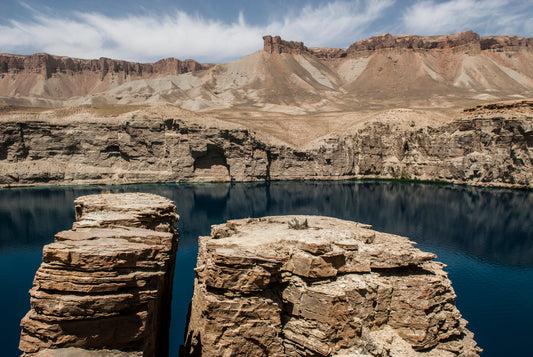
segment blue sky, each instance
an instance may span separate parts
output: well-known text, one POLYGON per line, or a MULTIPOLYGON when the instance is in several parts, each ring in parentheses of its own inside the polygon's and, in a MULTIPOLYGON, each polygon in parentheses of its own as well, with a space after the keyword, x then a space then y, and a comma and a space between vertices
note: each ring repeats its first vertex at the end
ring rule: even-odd
POLYGON ((333 1, 313 0, 271 0, 267 1, 237 0, 131 0, 127 1, 99 0, 2 0, 0 7, 0 53, 27 54, 41 52, 83 58, 107 57, 142 62, 153 62, 165 57, 191 58, 204 62, 227 62, 244 56, 262 48, 262 35, 281 35, 284 39, 302 41, 309 46, 347 47, 355 41, 388 32, 395 34, 437 35, 472 30, 482 35, 515 35, 533 38, 533 0, 337 0, 333 1))

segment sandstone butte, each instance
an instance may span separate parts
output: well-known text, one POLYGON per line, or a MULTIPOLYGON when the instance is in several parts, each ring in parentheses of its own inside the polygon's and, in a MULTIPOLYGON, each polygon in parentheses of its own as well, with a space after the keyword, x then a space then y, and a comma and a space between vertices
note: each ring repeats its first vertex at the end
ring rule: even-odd
POLYGON ((436 255, 417 250, 407 238, 375 231, 368 225, 331 218, 312 216, 281 216, 235 220, 212 227, 211 237, 200 237, 195 283, 185 344, 181 352, 185 356, 367 356, 411 357, 420 356, 478 356, 480 351, 455 304, 455 293, 441 263, 433 261, 436 255))
POLYGON ((171 200, 151 194, 135 193, 131 194, 107 194, 78 197, 75 202, 76 221, 71 230, 57 233, 54 242, 43 247, 43 261, 36 274, 30 294, 31 309, 21 321, 22 330, 19 348, 24 352, 23 356, 55 357, 68 356, 168 356, 168 335, 172 286, 178 237, 174 224, 178 219, 175 207, 171 200))

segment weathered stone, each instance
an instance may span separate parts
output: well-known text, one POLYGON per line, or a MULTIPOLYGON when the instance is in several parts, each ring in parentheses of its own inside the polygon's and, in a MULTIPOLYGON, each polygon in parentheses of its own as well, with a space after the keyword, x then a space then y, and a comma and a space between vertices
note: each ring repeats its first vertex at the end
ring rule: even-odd
POLYGON ((373 51, 393 48, 414 50, 419 49, 427 50, 453 48, 467 45, 476 46, 477 44, 479 50, 480 38, 478 34, 471 31, 467 31, 451 35, 433 36, 429 37, 412 35, 405 35, 393 36, 389 33, 363 40, 357 42, 351 45, 347 50, 348 55, 365 51, 373 51))
POLYGON ((232 296, 228 297, 214 293, 209 293, 205 285, 195 284, 195 296, 199 297, 191 303, 191 314, 205 317, 201 319, 193 319, 189 321, 189 328, 191 332, 187 335, 187 343, 190 348, 187 353, 192 355, 215 356, 283 356, 281 332, 281 317, 280 310, 282 306, 275 295, 269 296, 269 291, 258 292, 257 296, 232 296))
POLYGON ((222 225, 212 227, 213 236, 200 238, 197 274, 185 345, 181 355, 224 356, 264 356, 270 355, 297 356, 346 356, 351 355, 380 356, 477 356, 480 352, 455 305, 455 294, 441 263, 434 262, 435 255, 417 250, 407 238, 373 231, 366 225, 330 218, 312 216, 274 217, 231 221, 231 233, 222 225), (294 222, 307 222, 307 228, 294 229, 294 222), (221 268, 211 273, 207 272, 213 264, 221 268), (226 233, 222 236, 217 234, 221 229, 226 233))
POLYGON ((168 350, 168 336, 170 300, 177 242, 177 232, 173 224, 178 220, 174 205, 170 200, 152 194, 106 194, 80 197, 76 200, 76 221, 72 230, 60 232, 56 235, 56 241, 43 247, 43 262, 35 275, 34 286, 30 291, 31 309, 21 322, 22 330, 19 348, 28 356, 119 356, 126 355, 165 356, 168 350))
POLYGON ((273 54, 304 54, 323 59, 336 59, 351 56, 356 56, 370 52, 388 49, 419 50, 438 50, 459 48, 463 48, 469 46, 478 51, 483 50, 511 50, 519 48, 527 48, 533 46, 533 39, 514 36, 500 36, 480 37, 477 33, 470 31, 447 35, 433 36, 401 35, 394 36, 388 33, 355 42, 346 49, 340 48, 332 48, 322 47, 308 48, 301 42, 284 40, 277 36, 264 36, 264 51, 273 54))
MULTIPOLYGON (((214 128, 194 120, 180 119, 191 114, 175 108, 163 107, 128 114, 112 119, 62 120, 36 115, 25 119, 15 116, 3 118, 0 136, 0 185, 71 184, 111 184, 149 182, 247 181, 360 178, 371 177, 443 181, 461 184, 531 188, 533 184, 533 156, 531 136, 533 131, 533 102, 528 99, 510 104, 490 105, 469 110, 445 125, 420 128, 415 127, 399 128, 393 123, 370 122, 355 131, 332 135, 319 140, 302 152, 290 147, 265 141, 261 135, 241 126, 218 122, 214 128), (222 165, 224 174, 207 175, 206 170, 222 165), (197 156, 195 146, 209 141, 202 156, 197 156), (123 139, 111 145, 118 135, 123 139)), ((102 225, 120 224, 121 220, 133 219, 130 215, 119 210, 102 225)), ((83 222, 78 223, 77 229, 84 225, 93 226, 96 218, 87 213, 83 222)), ((232 228, 227 226, 218 228, 220 237, 231 233, 232 228)))

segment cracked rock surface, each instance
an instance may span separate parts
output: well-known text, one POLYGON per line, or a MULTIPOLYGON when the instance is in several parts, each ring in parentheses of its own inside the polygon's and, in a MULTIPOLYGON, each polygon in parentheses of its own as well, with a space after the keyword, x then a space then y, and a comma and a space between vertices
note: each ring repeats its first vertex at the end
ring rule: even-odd
POLYGON ((455 304, 455 293, 441 263, 434 261, 435 254, 419 251, 408 238, 375 231, 365 224, 318 216, 280 216, 237 220, 212 227, 211 237, 199 237, 199 252, 194 290, 185 344, 181 352, 185 356, 476 356, 481 352, 455 304))

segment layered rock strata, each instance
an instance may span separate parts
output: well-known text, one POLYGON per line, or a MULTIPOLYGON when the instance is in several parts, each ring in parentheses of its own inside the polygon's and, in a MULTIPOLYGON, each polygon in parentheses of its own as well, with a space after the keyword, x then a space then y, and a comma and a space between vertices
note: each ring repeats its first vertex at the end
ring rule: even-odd
POLYGON ((382 49, 395 48, 401 49, 424 50, 440 49, 460 47, 467 45, 480 45, 480 35, 471 31, 468 31, 450 35, 430 36, 403 35, 393 36, 389 33, 359 41, 349 46, 347 50, 348 54, 355 54, 362 51, 374 51, 382 49))
POLYGON ((85 104, 103 105, 116 104, 154 105, 159 104, 171 104, 196 111, 234 108, 238 109, 292 113, 310 113, 368 109, 374 107, 449 108, 475 104, 485 100, 504 100, 531 97, 533 92, 533 39, 514 36, 481 37, 472 30, 455 34, 432 36, 398 35, 385 34, 358 41, 345 48, 307 47, 301 42, 284 40, 277 36, 265 36, 263 49, 230 63, 206 65, 190 60, 165 59, 152 64, 143 64, 102 58, 98 60, 85 60, 41 54, 27 56, 0 54, 0 103, 22 106, 41 107, 61 107, 85 104))
POLYGON ((239 220, 212 227, 211 237, 199 237, 199 251, 195 284, 185 345, 181 351, 184 356, 432 356, 477 356, 480 351, 455 305, 455 293, 441 263, 433 261, 436 255, 417 250, 407 238, 375 231, 368 225, 331 218, 312 216, 282 216, 239 220))
POLYGON ((104 58, 90 60, 56 56, 44 53, 38 53, 30 55, 22 55, 0 54, 0 94, 9 97, 29 96, 50 98, 56 100, 99 93, 127 82, 136 80, 158 78, 170 75, 175 75, 198 71, 211 67, 211 65, 202 64, 190 59, 183 61, 173 58, 162 59, 155 63, 140 63, 104 58))
POLYGON ((88 73, 89 74, 97 73, 102 80, 106 75, 115 75, 125 77, 130 76, 139 77, 166 76, 164 75, 180 74, 197 71, 209 68, 210 65, 202 64, 190 59, 182 61, 175 58, 168 58, 160 60, 154 63, 139 63, 107 58, 93 59, 89 60, 83 59, 56 56, 44 53, 38 53, 30 55, 22 55, 0 54, 0 75, 11 75, 27 73, 33 73, 40 74, 46 78, 50 78, 55 75, 64 74, 72 75, 88 73))
POLYGON ((54 114, 5 116, 0 127, 0 185, 71 184, 119 184, 145 182, 265 181, 276 180, 369 178, 391 178, 433 180, 464 184, 531 188, 533 184, 533 101, 526 101, 472 108, 451 123, 436 127, 401 126, 392 121, 374 121, 341 134, 327 136, 304 148, 297 148, 266 139, 246 127, 196 116, 189 112, 170 107, 162 107, 131 113, 115 118, 99 118, 87 114, 68 118, 57 118, 54 114))
POLYGON ((43 262, 38 270, 30 293, 31 309, 21 321, 22 330, 19 348, 23 351, 25 356, 61 356, 68 355, 91 356, 118 356, 127 355, 150 356, 168 356, 168 334, 172 285, 178 236, 174 224, 178 218, 172 201, 152 194, 133 193, 129 194, 105 194, 79 197, 75 202, 76 221, 71 230, 57 233, 54 242, 43 247, 43 262))
POLYGON ((398 35, 394 36, 388 33, 355 42, 346 49, 338 48, 311 47, 311 48, 306 47, 303 42, 289 41, 284 40, 279 36, 263 36, 264 46, 263 50, 268 53, 277 54, 283 53, 292 54, 302 54, 311 55, 323 59, 350 57, 357 57, 381 50, 391 49, 410 50, 427 50, 464 49, 468 47, 476 52, 484 50, 493 50, 497 51, 508 50, 516 50, 520 48, 533 50, 533 38, 526 38, 515 36, 497 36, 481 37, 476 33, 472 31, 466 31, 460 33, 447 35, 429 36, 405 35, 398 35))

